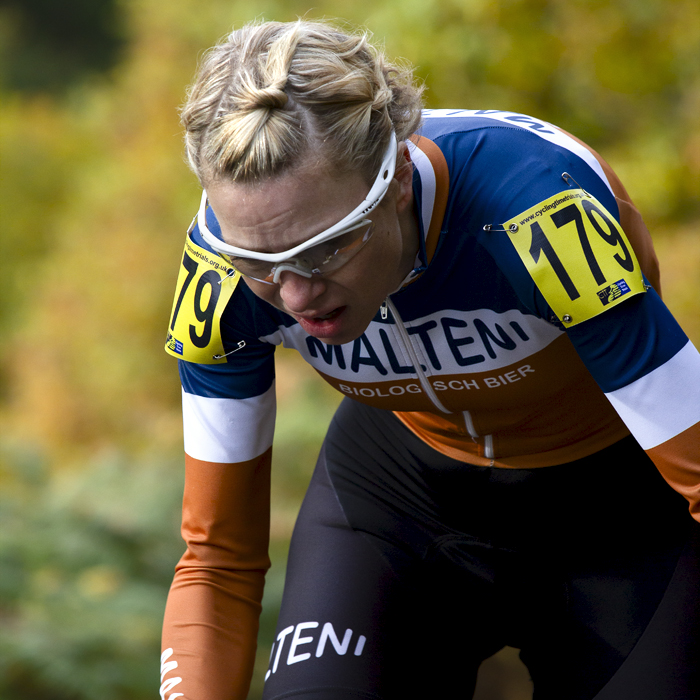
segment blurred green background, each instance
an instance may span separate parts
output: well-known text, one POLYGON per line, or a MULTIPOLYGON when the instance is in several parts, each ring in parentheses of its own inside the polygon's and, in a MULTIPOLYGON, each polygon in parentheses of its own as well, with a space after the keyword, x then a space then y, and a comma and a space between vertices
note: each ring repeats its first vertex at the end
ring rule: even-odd
MULTIPOLYGON (((198 204, 198 185, 184 164, 177 112, 201 52, 234 26, 254 18, 338 17, 369 27, 392 55, 410 60, 425 83, 430 107, 497 108, 526 112, 559 124, 597 148, 617 170, 652 230, 661 259, 666 300, 697 346, 700 339, 700 8, 696 0, 357 0, 351 5, 276 0, 0 0, 1 197, 0 316, 0 700, 133 700, 158 697, 160 624, 168 585, 183 547, 178 531, 182 479, 180 395, 175 362, 161 350, 186 228, 198 204)), ((282 586, 286 543, 322 436, 338 398, 293 355, 282 352, 278 362, 280 410, 273 477, 273 568, 268 579, 258 667, 250 699, 258 698, 282 586)), ((481 700, 521 700, 530 696, 526 674, 510 649, 484 667, 477 696, 481 700)))

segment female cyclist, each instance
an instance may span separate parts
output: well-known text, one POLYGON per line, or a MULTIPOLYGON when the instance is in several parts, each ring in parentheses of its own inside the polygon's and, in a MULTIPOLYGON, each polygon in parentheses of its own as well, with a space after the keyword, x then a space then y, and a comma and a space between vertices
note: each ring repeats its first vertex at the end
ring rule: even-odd
POLYGON ((273 352, 279 344, 294 348, 345 397, 331 424, 293 535, 281 614, 266 681, 265 699, 437 698, 472 695, 479 663, 505 645, 518 647, 532 677, 537 700, 691 700, 700 686, 700 562, 698 536, 700 465, 700 357, 660 299, 657 263, 648 232, 618 177, 596 153, 563 130, 533 117, 497 110, 421 110, 420 93, 408 71, 393 64, 362 35, 349 34, 324 23, 248 24, 207 54, 182 113, 188 159, 203 188, 200 210, 186 240, 166 348, 180 361, 187 458, 182 532, 187 544, 170 592, 164 624, 161 696, 166 700, 245 700, 251 676, 264 574, 268 565, 269 471, 275 412, 273 352))

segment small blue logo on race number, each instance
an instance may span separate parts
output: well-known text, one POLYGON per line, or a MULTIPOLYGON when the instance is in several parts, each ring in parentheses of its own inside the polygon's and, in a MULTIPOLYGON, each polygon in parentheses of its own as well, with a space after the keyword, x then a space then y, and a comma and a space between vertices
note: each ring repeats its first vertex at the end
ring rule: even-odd
POLYGON ((170 334, 168 334, 166 345, 169 349, 178 354, 183 355, 183 346, 182 342, 176 339, 170 334))
POLYGON ((615 300, 631 291, 624 279, 621 279, 605 288, 597 292, 601 302, 604 306, 609 304, 615 300))

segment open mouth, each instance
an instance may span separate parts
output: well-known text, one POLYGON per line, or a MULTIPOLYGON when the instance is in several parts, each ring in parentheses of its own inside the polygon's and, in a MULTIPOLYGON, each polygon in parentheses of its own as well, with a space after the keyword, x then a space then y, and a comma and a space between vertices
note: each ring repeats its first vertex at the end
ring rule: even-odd
POLYGON ((321 316, 313 317, 313 321, 323 321, 330 320, 338 316, 342 311, 344 307, 338 307, 330 312, 321 316))
POLYGON ((317 337, 333 337, 339 333, 343 326, 343 313, 347 307, 345 306, 340 306, 325 314, 313 317, 296 317, 298 322, 305 331, 311 335, 317 337))

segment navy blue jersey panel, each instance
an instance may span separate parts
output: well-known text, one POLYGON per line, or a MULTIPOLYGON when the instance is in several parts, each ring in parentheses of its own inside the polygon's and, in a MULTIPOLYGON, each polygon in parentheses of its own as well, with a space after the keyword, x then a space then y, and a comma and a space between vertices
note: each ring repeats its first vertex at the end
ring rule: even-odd
POLYGON ((273 355, 269 352, 264 355, 248 352, 237 361, 230 361, 226 364, 212 365, 203 365, 179 361, 179 369, 182 386, 186 393, 211 398, 228 398, 243 399, 261 395, 270 388, 275 376, 273 355))
MULTIPOLYGON (((513 286, 502 270, 501 261, 496 261, 484 247, 477 237, 464 235, 458 241, 456 235, 448 245, 439 246, 431 264, 427 268, 418 284, 410 285, 392 297, 404 320, 408 321, 430 314, 435 308, 434 299, 425 294, 426 286, 439 291, 444 308, 465 311, 488 309, 501 313, 517 307, 524 313, 534 313, 532 304, 523 303, 513 286)), ((529 275, 522 282, 529 290, 535 288, 529 275)), ((513 250, 516 260, 511 261, 514 266, 524 267, 513 250)), ((530 299, 535 299, 532 290, 530 299)))
POLYGON ((672 358, 689 340, 665 305, 651 288, 647 293, 635 296, 600 315, 567 330, 568 335, 590 372, 605 392, 615 391, 646 375, 672 358))
POLYGON ((593 169, 579 156, 526 130, 492 122, 489 128, 478 131, 459 132, 438 137, 435 141, 445 155, 451 175, 451 195, 446 216, 446 228, 453 230, 466 227, 471 233, 481 230, 485 224, 501 224, 553 195, 573 187, 562 176, 565 172, 572 176, 578 185, 594 196, 618 219, 619 215, 614 195, 593 169))

